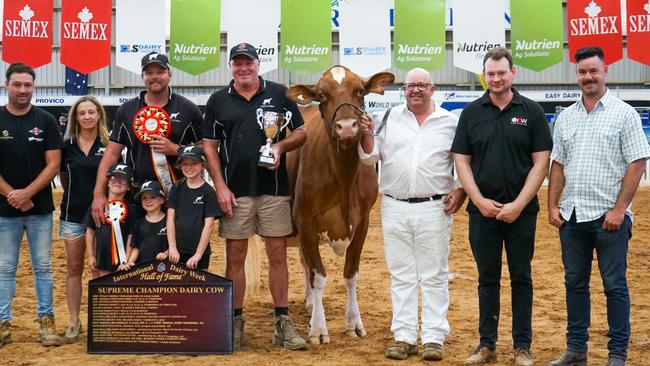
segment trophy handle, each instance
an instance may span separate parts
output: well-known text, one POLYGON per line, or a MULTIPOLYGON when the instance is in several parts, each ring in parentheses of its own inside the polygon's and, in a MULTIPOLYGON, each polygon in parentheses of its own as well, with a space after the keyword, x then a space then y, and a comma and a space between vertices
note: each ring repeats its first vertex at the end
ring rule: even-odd
POLYGON ((280 127, 279 131, 280 131, 286 127, 290 122, 292 117, 292 112, 290 111, 286 111, 284 115, 284 119, 286 120, 286 123, 280 127))
POLYGON ((263 123, 262 123, 264 111, 260 108, 259 107, 256 111, 256 115, 257 122, 261 130, 262 128, 263 130, 263 123))

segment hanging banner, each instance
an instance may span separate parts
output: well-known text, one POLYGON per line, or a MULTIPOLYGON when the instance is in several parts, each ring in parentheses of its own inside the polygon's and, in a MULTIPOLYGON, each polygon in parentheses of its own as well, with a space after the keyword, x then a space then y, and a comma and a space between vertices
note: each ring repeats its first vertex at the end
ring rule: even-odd
POLYGON ((51 63, 52 47, 52 28, 53 0, 4 0, 4 8, 2 28, 2 60, 8 63, 21 62, 35 68, 51 63))
POLYGON ((626 6, 627 12, 627 50, 628 58, 646 65, 650 65, 650 50, 647 45, 650 45, 650 0, 627 0, 626 6))
POLYGON ((233 16, 224 19, 228 30, 228 51, 233 47, 241 43, 247 43, 251 44, 256 48, 260 61, 260 74, 272 71, 278 68, 278 27, 280 23, 280 0, 225 0, 224 6, 227 2, 228 11, 232 14, 247 14, 245 23, 238 17, 233 16), (255 11, 250 11, 250 9, 255 9, 255 11))
POLYGON ((141 58, 149 52, 154 52, 166 54, 165 45, 165 0, 116 0, 115 32, 115 61, 117 66, 137 74, 141 74, 141 58), (147 14, 146 26, 142 26, 142 14, 147 14))
POLYGON ((574 53, 581 48, 589 46, 597 46, 603 48, 606 63, 611 64, 622 59, 623 50, 621 24, 620 13, 621 15, 620 1, 606 0, 567 0, 568 41, 570 61, 575 63, 574 53))
POLYGON ((434 70, 443 66, 445 62, 445 0, 395 0, 394 57, 395 66, 406 71, 415 67, 421 67, 428 70, 434 70))
POLYGON ((501 46, 505 46, 505 25, 503 21, 503 16, 506 7, 505 0, 453 0, 454 17, 453 36, 454 66, 478 74, 482 73, 484 56, 490 49, 501 46))
POLYGON ((60 55, 61 63, 82 73, 86 74, 110 65, 112 0, 64 0, 62 4, 61 27, 60 31, 61 39, 61 46, 60 55))
MULTIPOLYGON (((170 61, 171 65, 192 75, 196 75, 219 67, 220 45, 220 22, 221 0, 171 0, 170 50, 170 61)), ((248 21, 237 16, 240 21, 248 21)))
POLYGON ((321 72, 331 66, 332 56, 330 20, 331 14, 331 0, 281 0, 281 66, 287 70, 302 73, 312 73, 321 72))
POLYGON ((562 0, 510 0, 511 26, 511 48, 515 64, 536 71, 540 71, 562 61, 564 49, 563 40, 562 7, 562 0))
POLYGON ((359 75, 365 78, 372 76, 376 73, 391 68, 391 53, 390 30, 386 25, 386 20, 389 15, 389 7, 388 0, 340 0, 339 5, 340 12, 339 45, 340 64, 345 65, 359 75))

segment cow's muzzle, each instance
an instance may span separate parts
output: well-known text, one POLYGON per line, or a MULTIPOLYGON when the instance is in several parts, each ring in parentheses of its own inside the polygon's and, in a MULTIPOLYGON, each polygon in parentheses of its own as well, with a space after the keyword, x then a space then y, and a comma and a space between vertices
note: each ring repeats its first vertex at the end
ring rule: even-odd
POLYGON ((353 118, 348 118, 346 119, 342 119, 335 122, 335 131, 338 139, 343 140, 355 138, 359 132, 359 124, 357 119, 353 118))

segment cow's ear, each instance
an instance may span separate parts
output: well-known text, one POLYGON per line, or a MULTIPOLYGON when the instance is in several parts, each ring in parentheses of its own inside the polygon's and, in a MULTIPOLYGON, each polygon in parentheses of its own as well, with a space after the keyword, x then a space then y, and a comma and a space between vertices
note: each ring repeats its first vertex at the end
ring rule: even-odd
POLYGON ((316 95, 313 89, 311 89, 303 85, 296 85, 289 88, 286 92, 286 96, 291 100, 301 105, 305 105, 310 103, 316 99, 316 95))
POLYGON ((369 79, 366 82, 364 86, 366 93, 374 93, 384 95, 384 89, 379 84, 391 84, 395 81, 395 77, 392 73, 386 72, 381 72, 374 75, 369 79))

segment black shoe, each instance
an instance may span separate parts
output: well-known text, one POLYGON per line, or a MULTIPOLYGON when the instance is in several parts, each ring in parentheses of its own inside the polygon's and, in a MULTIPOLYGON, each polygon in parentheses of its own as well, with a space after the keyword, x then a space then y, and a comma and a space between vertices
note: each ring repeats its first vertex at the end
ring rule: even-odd
POLYGON ((567 351, 559 358, 546 364, 548 366, 587 366, 587 352, 577 352, 567 351))

